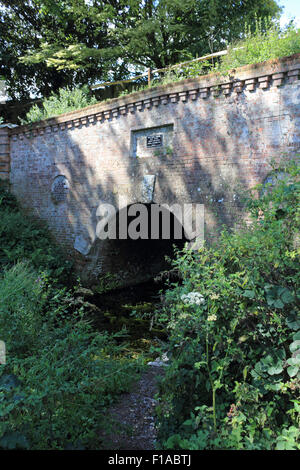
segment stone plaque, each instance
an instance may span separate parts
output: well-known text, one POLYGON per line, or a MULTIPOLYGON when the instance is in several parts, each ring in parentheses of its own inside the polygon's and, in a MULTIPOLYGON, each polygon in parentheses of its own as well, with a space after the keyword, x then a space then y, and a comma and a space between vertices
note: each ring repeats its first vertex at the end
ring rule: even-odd
POLYGON ((147 148, 152 148, 161 147, 163 144, 163 135, 161 134, 157 135, 155 134, 151 136, 147 136, 146 144, 147 148))
POLYGON ((153 202, 154 190, 156 176, 154 175, 144 175, 142 183, 141 192, 141 202, 144 203, 149 203, 153 202))
POLYGON ((51 190, 51 194, 53 201, 57 204, 66 201, 69 190, 69 185, 68 181, 66 177, 62 175, 59 175, 54 179, 51 190))
POLYGON ((76 236, 74 243, 74 248, 79 252, 84 255, 87 255, 89 252, 92 246, 92 244, 90 240, 83 236, 83 235, 80 234, 76 236))
POLYGON ((173 150, 173 124, 167 124, 162 126, 136 130, 131 131, 131 153, 133 157, 138 158, 157 157, 171 155, 173 150))

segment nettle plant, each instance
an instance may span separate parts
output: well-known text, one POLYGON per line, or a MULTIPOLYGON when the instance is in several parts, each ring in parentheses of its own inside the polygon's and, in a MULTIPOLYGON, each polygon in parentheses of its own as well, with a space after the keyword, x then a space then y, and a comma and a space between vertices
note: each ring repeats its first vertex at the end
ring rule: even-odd
POLYGON ((299 165, 295 162, 290 162, 280 169, 280 174, 285 173, 287 178, 275 178, 267 191, 261 191, 262 187, 256 187, 249 199, 247 207, 252 218, 252 224, 234 233, 224 230, 217 244, 195 252, 187 250, 178 253, 172 265, 182 278, 180 282, 171 284, 165 295, 164 305, 156 314, 156 321, 166 325, 169 331, 168 355, 172 360, 160 387, 160 404, 158 409, 159 435, 161 447, 168 448, 201 449, 205 448, 252 449, 300 449, 299 417, 300 355, 299 280, 297 235, 299 231, 299 165))

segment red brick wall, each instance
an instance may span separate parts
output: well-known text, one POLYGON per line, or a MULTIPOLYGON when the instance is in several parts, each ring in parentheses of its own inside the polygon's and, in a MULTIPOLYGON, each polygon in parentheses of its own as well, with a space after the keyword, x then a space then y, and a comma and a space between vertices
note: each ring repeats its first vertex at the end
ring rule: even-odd
MULTIPOLYGON (((29 126, 23 126, 10 130, 11 187, 23 205, 48 222, 55 235, 70 255, 76 257, 78 265, 92 276, 102 271, 118 269, 109 257, 104 257, 102 248, 93 240, 97 221, 96 212, 99 203, 108 202, 118 205, 118 196, 127 197, 128 203, 141 202, 143 176, 156 175, 154 198, 155 203, 197 202, 205 204, 206 237, 212 236, 222 222, 231 225, 239 221, 241 215, 238 200, 238 187, 247 188, 263 181, 270 172, 270 159, 295 155, 300 149, 300 54, 294 56, 238 69, 226 77, 210 75, 155 88, 92 106, 29 126), (134 156, 132 141, 136 131, 168 125, 173 125, 172 144, 163 155, 154 150, 150 157, 134 156), (51 196, 53 181, 60 174, 67 178, 69 186, 65 200, 55 204, 51 196), (73 248, 76 237, 80 245, 85 244, 92 248, 83 255, 73 248)), ((4 161, 3 172, 8 169, 4 161)))
POLYGON ((0 128, 0 180, 5 180, 6 182, 9 178, 10 166, 10 145, 8 131, 8 127, 4 125, 1 125, 0 128))

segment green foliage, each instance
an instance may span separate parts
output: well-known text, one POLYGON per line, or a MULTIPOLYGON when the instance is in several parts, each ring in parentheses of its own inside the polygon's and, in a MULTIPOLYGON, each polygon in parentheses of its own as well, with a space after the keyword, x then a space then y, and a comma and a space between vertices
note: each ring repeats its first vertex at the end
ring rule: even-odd
POLYGON ((21 121, 22 124, 26 124, 37 121, 53 117, 70 111, 77 110, 96 103, 97 103, 96 97, 90 97, 89 89, 86 85, 81 88, 76 88, 72 90, 68 87, 59 89, 58 94, 53 94, 42 102, 42 107, 35 104, 26 115, 26 119, 21 121))
POLYGON ((0 366, 0 448, 11 449, 36 449, 101 448, 97 433, 105 424, 105 410, 117 394, 128 390, 141 365, 140 361, 132 360, 125 350, 126 346, 117 346, 115 339, 121 334, 113 335, 93 332, 84 315, 83 307, 76 309, 72 293, 64 288, 54 287, 53 280, 43 273, 38 273, 28 262, 16 264, 3 270, 0 280, 0 323, 1 339, 6 343, 7 365, 0 366))
POLYGON ((177 449, 300 449, 299 414, 300 365, 299 266, 299 243, 297 239, 300 223, 299 199, 300 195, 299 168, 298 162, 289 162, 273 174, 273 180, 263 192, 258 186, 248 201, 247 207, 252 218, 252 224, 234 233, 224 230, 218 243, 195 252, 186 249, 179 254, 172 264, 181 276, 181 282, 171 284, 165 295, 164 305, 156 312, 155 321, 169 330, 168 354, 170 363, 160 387, 160 395, 158 413, 160 448, 177 449), (285 173, 286 178, 276 177, 285 173), (259 189, 262 196, 256 197, 259 189))
POLYGON ((300 52, 300 30, 296 28, 293 24, 288 25, 285 29, 281 30, 278 22, 274 21, 269 18, 257 18, 254 25, 246 24, 244 32, 241 39, 231 42, 228 48, 228 53, 219 59, 208 59, 201 62, 194 62, 183 66, 177 69, 171 70, 162 78, 153 82, 154 85, 159 83, 164 84, 198 76, 209 73, 214 73, 225 74, 231 70, 245 65, 259 63, 267 60, 274 59, 295 54, 300 52))
POLYGON ((54 242, 47 227, 39 221, 27 215, 19 209, 16 199, 9 191, 0 185, 0 273, 2 266, 12 265, 18 261, 28 260, 32 263, 33 267, 41 269, 45 271, 54 278, 62 282, 72 281, 72 262, 66 259, 54 242))
POLYGON ((280 10, 276 1, 244 0, 237 2, 226 2, 219 0, 190 0, 183 2, 179 0, 146 0, 142 2, 135 0, 104 0, 97 2, 88 2, 84 0, 61 0, 57 1, 41 0, 28 1, 14 0, 2 0, 3 7, 0 12, 0 38, 1 72, 7 82, 9 95, 15 99, 21 98, 30 99, 30 94, 46 96, 60 88, 80 86, 98 81, 118 80, 128 78, 133 72, 138 74, 147 67, 159 68, 181 62, 197 55, 203 55, 222 49, 225 44, 240 37, 245 22, 252 23, 256 13, 258 17, 275 16, 280 10))
POLYGON ((113 337, 105 333, 95 333, 85 319, 83 309, 73 312, 72 317, 64 318, 63 312, 68 306, 70 299, 64 290, 56 290, 53 299, 53 290, 45 283, 36 281, 37 274, 24 265, 19 265, 6 272, 0 283, 1 296, 4 295, 0 311, 0 324, 1 336, 7 346, 7 365, 0 368, 0 448, 60 449, 73 448, 101 448, 97 433, 105 423, 105 409, 117 394, 128 390, 138 371, 139 363, 133 360, 123 352, 124 346, 117 346, 113 337))
POLYGON ((9 96, 15 100, 29 101, 32 95, 37 96, 48 96, 60 88, 80 86, 91 83, 100 78, 105 80, 109 79, 108 72, 112 64, 110 60, 105 61, 91 57, 87 61, 89 65, 76 70, 72 68, 59 70, 49 67, 45 61, 35 61, 25 64, 20 61, 20 57, 28 51, 38 50, 42 44, 46 44, 44 52, 54 54, 63 47, 68 51, 69 46, 87 43, 90 48, 109 47, 111 43, 108 38, 105 17, 99 17, 102 7, 90 7, 84 0, 43 1, 1 0, 2 7, 0 11, 0 37, 1 73, 6 81, 9 96))
POLYGON ((31 268, 23 263, 19 263, 4 272, 0 281, 0 296, 1 300, 0 311, 0 324, 1 338, 5 339, 6 347, 11 349, 9 352, 21 355, 30 351, 36 342, 39 336, 42 323, 42 319, 40 312, 43 304, 43 300, 41 296, 41 290, 42 280, 31 268))
POLYGON ((273 22, 269 19, 257 19, 254 32, 247 24, 244 34, 244 38, 240 41, 231 43, 227 55, 222 57, 220 64, 216 68, 220 73, 225 73, 229 70, 245 65, 259 63, 270 59, 274 59, 295 54, 300 52, 300 31, 292 24, 281 31, 278 24, 273 22))
POLYGON ((66 261, 52 240, 47 229, 34 219, 27 216, 20 210, 14 197, 5 188, 0 189, 0 337, 6 347, 6 365, 0 365, 0 449, 65 449, 102 448, 97 432, 106 427, 105 410, 118 394, 129 389, 141 367, 141 361, 132 359, 126 349, 126 345, 118 346, 116 341, 123 337, 123 332, 111 335, 105 332, 100 333, 93 331, 87 318, 84 309, 64 283, 73 281, 71 264, 66 261))
POLYGON ((107 292, 112 291, 120 286, 120 280, 117 274, 110 273, 106 273, 99 277, 97 286, 94 291, 100 294, 107 292))

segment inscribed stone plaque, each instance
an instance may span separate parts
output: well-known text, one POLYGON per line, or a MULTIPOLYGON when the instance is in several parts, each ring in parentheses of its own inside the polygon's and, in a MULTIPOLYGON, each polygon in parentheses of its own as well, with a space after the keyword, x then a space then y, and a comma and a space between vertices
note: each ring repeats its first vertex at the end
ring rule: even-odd
POLYGON ((144 158, 151 157, 164 156, 168 155, 172 153, 173 145, 173 124, 168 124, 163 126, 155 127, 132 131, 131 138, 131 152, 133 157, 138 158, 144 158))
POLYGON ((68 181, 66 177, 62 175, 59 175, 54 179, 51 190, 51 194, 53 201, 57 204, 61 202, 65 202, 67 200, 67 196, 69 191, 69 185, 68 181))
POLYGON ((162 147, 163 143, 163 138, 162 134, 153 134, 155 135, 147 136, 146 139, 146 144, 147 148, 151 148, 156 147, 154 148, 161 147, 162 147))

